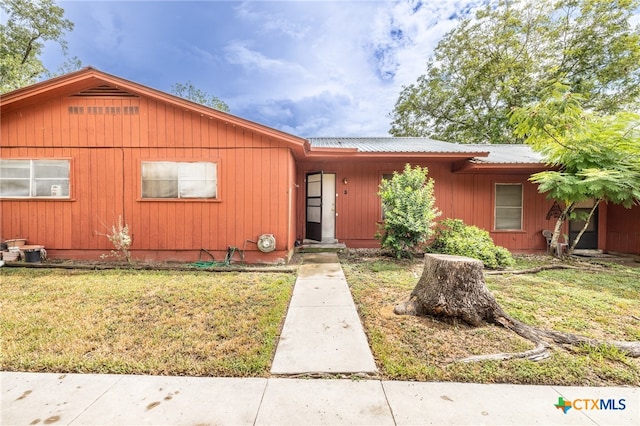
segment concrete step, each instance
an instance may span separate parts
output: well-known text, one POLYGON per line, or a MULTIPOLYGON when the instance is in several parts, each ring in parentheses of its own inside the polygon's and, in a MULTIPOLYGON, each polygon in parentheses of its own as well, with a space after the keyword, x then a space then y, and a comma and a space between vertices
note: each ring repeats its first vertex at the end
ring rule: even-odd
POLYGON ((305 240, 302 245, 296 247, 295 251, 298 253, 312 253, 335 252, 341 252, 346 249, 346 245, 343 243, 324 243, 312 242, 309 240, 305 240))

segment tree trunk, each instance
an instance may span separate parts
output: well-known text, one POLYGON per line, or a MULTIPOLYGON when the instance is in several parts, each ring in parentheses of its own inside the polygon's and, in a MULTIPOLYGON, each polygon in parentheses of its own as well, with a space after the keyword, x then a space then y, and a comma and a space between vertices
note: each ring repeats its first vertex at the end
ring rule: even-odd
POLYGON ((438 317, 457 318, 473 326, 478 326, 485 322, 496 323, 496 317, 506 315, 486 287, 483 274, 483 263, 479 260, 458 256, 439 254, 426 254, 422 276, 412 292, 408 301, 395 307, 394 312, 398 314, 428 315, 438 317))
POLYGON ((573 210, 576 203, 570 203, 565 206, 565 208, 556 222, 553 233, 551 243, 551 252, 557 254, 555 255, 559 257, 563 257, 563 253, 558 253, 558 244, 562 230, 563 225, 573 210))
POLYGON ((462 361, 476 361, 490 359, 524 358, 537 361, 548 357, 549 341, 559 344, 579 345, 584 344, 592 345, 607 344, 615 347, 634 357, 640 356, 640 342, 598 341, 581 336, 536 328, 523 323, 509 316, 497 302, 486 286, 483 273, 483 265, 481 261, 466 257, 438 254, 426 254, 423 273, 407 301, 396 306, 393 312, 399 315, 423 315, 460 320, 472 326, 478 326, 486 322, 502 326, 531 341, 536 344, 536 348, 519 354, 496 354, 469 358, 462 361))
POLYGON ((597 208, 601 201, 601 200, 597 199, 590 211, 588 216, 585 221, 584 225, 574 240, 572 244, 567 253, 568 257, 572 255, 576 247, 582 236, 589 226, 591 220, 597 208))

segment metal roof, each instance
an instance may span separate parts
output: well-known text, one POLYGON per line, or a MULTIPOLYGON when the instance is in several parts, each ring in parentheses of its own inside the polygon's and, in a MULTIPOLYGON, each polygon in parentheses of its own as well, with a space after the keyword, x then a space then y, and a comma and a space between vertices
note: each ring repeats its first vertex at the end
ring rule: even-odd
POLYGON ((521 164, 544 163, 543 158, 540 154, 534 151, 527 145, 518 144, 508 145, 476 144, 460 144, 441 141, 423 137, 322 137, 318 138, 307 138, 312 148, 335 148, 356 149, 360 152, 382 153, 386 152, 391 153, 475 153, 488 152, 489 156, 473 157, 471 161, 475 163, 492 164, 521 164))
POLYGON ((520 164, 545 163, 543 156, 539 153, 533 150, 530 146, 522 144, 504 144, 500 145, 482 144, 472 144, 480 149, 484 149, 490 152, 488 157, 476 157, 470 161, 475 163, 506 164, 520 164))
POLYGON ((331 138, 309 138, 308 140, 311 146, 317 148, 354 148, 361 152, 418 153, 463 153, 467 152, 474 153, 488 151, 485 149, 480 149, 476 146, 457 144, 435 140, 427 138, 411 137, 333 137, 331 138))

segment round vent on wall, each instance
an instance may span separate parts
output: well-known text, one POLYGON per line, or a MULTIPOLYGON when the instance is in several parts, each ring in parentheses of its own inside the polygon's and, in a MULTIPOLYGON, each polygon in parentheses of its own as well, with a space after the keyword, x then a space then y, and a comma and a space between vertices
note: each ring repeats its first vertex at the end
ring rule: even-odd
POLYGON ((272 234, 264 234, 259 237, 257 244, 258 249, 262 252, 270 252, 274 250, 276 245, 276 241, 274 235, 272 234))

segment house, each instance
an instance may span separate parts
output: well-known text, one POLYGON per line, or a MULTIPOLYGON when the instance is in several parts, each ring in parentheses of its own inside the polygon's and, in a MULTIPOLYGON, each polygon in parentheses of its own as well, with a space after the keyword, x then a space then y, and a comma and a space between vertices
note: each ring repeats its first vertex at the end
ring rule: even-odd
MULTIPOLYGON (((436 202, 444 217, 454 217, 488 230, 496 243, 516 252, 544 251, 547 245, 540 231, 552 228, 554 221, 548 214, 554 205, 527 180, 531 173, 545 169, 538 156, 525 146, 461 145, 420 138, 325 138, 303 139, 91 68, 87 68, 5 94, 0 100, 0 239, 26 238, 29 244, 43 244, 51 258, 97 259, 114 248, 104 235, 122 216, 133 237, 132 251, 134 259, 185 261, 223 259, 229 247, 241 249, 247 262, 284 262, 291 256, 297 240, 340 241, 351 247, 378 247, 374 235, 383 216, 377 190, 381 180, 408 163, 427 166, 435 183, 436 202)), ((590 247, 613 251, 640 253, 640 207, 630 210, 603 204, 585 240, 590 247)))

